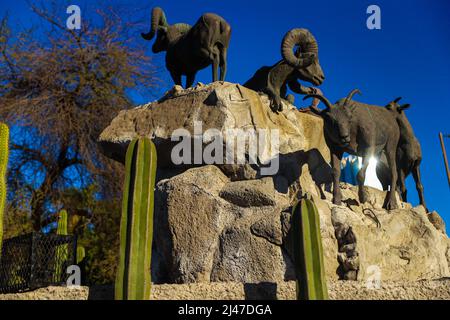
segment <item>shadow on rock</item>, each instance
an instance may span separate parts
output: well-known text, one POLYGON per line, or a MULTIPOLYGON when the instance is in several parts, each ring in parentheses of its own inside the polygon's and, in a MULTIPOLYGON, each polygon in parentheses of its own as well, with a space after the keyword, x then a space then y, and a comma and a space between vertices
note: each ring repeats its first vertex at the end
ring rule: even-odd
POLYGON ((245 283, 244 288, 245 300, 277 300, 277 284, 269 282, 262 282, 260 283, 245 283))

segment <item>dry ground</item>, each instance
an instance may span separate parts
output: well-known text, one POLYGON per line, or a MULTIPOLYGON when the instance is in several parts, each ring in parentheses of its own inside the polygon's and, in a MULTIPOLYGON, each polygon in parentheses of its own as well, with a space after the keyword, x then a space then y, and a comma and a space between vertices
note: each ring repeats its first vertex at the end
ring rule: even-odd
MULTIPOLYGON (((153 285, 152 290, 152 299, 158 300, 177 299, 187 300, 198 299, 221 299, 230 300, 253 299, 295 299, 295 282, 248 284, 236 283, 207 283, 185 284, 173 284, 153 285)), ((382 300, 439 299, 450 300, 450 278, 445 279, 410 282, 383 282, 380 289, 367 289, 365 282, 347 281, 332 281, 328 283, 330 299, 337 300, 368 299, 382 300)), ((113 286, 96 286, 92 287, 67 288, 63 287, 48 287, 29 292, 0 295, 0 300, 34 299, 39 300, 60 300, 113 299, 113 286)))

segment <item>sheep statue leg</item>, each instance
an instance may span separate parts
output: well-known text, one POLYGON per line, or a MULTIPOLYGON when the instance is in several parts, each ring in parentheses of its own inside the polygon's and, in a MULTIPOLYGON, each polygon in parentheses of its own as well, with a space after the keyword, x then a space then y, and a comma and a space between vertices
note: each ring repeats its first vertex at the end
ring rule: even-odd
POLYGON ((367 202, 367 196, 365 192, 364 191, 364 185, 366 174, 367 169, 369 164, 369 160, 373 153, 370 148, 370 151, 363 157, 362 166, 357 175, 359 200, 362 204, 363 203, 367 202))
POLYGON ((386 155, 388 163, 391 173, 391 186, 387 196, 387 200, 385 204, 385 209, 390 210, 397 209, 397 205, 395 197, 398 176, 397 171, 396 156, 396 152, 397 142, 392 142, 396 140, 389 140, 386 150, 386 155))
POLYGON ((186 88, 188 88, 192 86, 195 80, 196 73, 191 73, 186 76, 186 88))
POLYGON ((401 199, 403 202, 407 202, 407 191, 405 181, 406 176, 404 171, 403 170, 399 170, 398 175, 398 179, 399 191, 401 195, 401 199))
POLYGON ((214 47, 212 53, 212 72, 213 82, 218 81, 219 77, 218 75, 220 59, 220 55, 219 51, 217 47, 214 47))
POLYGON ((173 71, 170 71, 170 74, 175 84, 178 85, 182 86, 182 81, 181 74, 177 72, 173 71))
POLYGON ((220 81, 224 81, 225 79, 226 74, 227 70, 227 48, 222 47, 220 51, 220 66, 219 64, 220 70, 220 81))
POLYGON ((271 110, 274 112, 282 111, 282 102, 281 100, 280 93, 275 92, 275 90, 269 85, 264 91, 268 96, 269 97, 270 105, 271 110))
POLYGON ((331 151, 332 163, 333 188, 333 204, 337 205, 341 205, 342 197, 340 186, 341 164, 343 153, 338 151, 331 151))
POLYGON ((428 212, 428 210, 425 203, 424 194, 424 190, 423 186, 421 182, 421 177, 419 163, 416 162, 414 165, 412 172, 413 177, 416 184, 416 187, 419 197, 420 204, 423 205, 427 212, 428 212))

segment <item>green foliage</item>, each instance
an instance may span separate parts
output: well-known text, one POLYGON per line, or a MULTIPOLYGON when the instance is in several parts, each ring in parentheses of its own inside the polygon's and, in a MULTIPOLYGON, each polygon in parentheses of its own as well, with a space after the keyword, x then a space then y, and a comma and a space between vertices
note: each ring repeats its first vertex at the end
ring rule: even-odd
POLYGON ((126 168, 124 189, 122 203, 122 212, 120 232, 120 257, 115 288, 115 299, 120 300, 144 300, 150 298, 151 282, 151 262, 153 227, 154 195, 157 156, 155 147, 151 140, 144 137, 132 141, 127 149, 125 169, 126 168))
POLYGON ((79 239, 78 243, 89 249, 86 251, 85 266, 85 275, 88 283, 92 285, 95 284, 114 284, 119 258, 119 239, 120 217, 120 202, 117 198, 113 200, 99 200, 93 210, 92 222, 94 226, 94 230, 85 232, 79 239))
POLYGON ((29 217, 29 211, 20 207, 11 206, 9 203, 5 212, 3 234, 4 239, 8 239, 17 236, 28 233, 33 231, 32 225, 31 221, 29 217))
POLYGON ((328 293, 325 274, 324 261, 321 236, 320 231, 320 221, 318 211, 314 203, 308 199, 302 199, 293 207, 292 221, 293 239, 294 261, 297 280, 297 300, 328 300, 328 293))
MULTIPOLYGON (((77 235, 77 244, 86 248, 82 271, 85 283, 91 285, 109 285, 114 283, 115 279, 118 262, 120 217, 121 207, 120 195, 114 194, 114 197, 108 198, 99 197, 99 185, 93 184, 81 189, 69 188, 62 193, 61 203, 57 203, 59 207, 64 207, 68 213, 68 234, 77 235)), ((117 171, 116 176, 122 177, 122 171, 117 171)), ((48 224, 54 220, 49 219, 48 224)))
POLYGON ((6 198, 7 189, 6 178, 7 167, 9 154, 9 128, 5 123, 0 123, 0 256, 1 258, 1 253, 3 237, 3 226, 6 198))

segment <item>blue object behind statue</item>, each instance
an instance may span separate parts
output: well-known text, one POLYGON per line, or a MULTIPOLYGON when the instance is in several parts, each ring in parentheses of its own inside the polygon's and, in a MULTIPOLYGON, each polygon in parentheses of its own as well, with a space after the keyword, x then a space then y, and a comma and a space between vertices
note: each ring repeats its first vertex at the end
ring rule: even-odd
POLYGON ((341 182, 345 182, 353 185, 357 185, 357 174, 359 170, 359 163, 358 159, 350 156, 346 160, 344 165, 341 165, 341 175, 340 180, 341 182))

